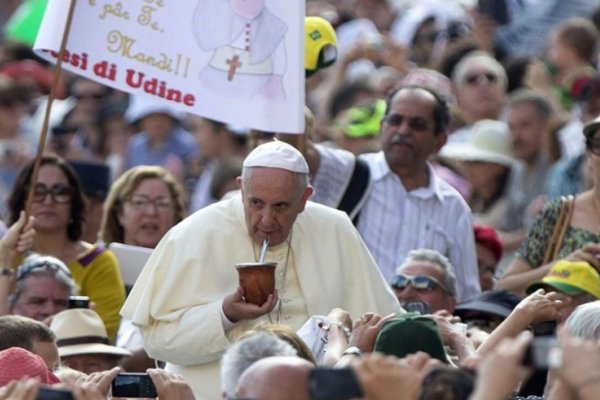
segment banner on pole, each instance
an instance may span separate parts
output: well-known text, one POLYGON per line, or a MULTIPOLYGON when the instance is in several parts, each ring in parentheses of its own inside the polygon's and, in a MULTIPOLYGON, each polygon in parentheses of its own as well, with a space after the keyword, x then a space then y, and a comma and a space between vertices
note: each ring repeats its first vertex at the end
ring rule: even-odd
MULTIPOLYGON (((248 0, 77 0, 70 33, 62 65, 64 69, 126 92, 150 97, 181 110, 224 122, 266 131, 286 133, 304 133, 304 1, 248 0)), ((34 46, 38 55, 50 61, 56 61, 70 1, 50 0, 34 46)))

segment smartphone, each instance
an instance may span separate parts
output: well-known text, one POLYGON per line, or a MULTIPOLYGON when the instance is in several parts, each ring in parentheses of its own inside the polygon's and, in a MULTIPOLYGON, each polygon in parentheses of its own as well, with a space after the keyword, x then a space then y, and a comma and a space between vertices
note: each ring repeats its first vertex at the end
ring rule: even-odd
POLYGON ((309 378, 309 392, 311 400, 345 400, 363 397, 363 392, 352 369, 348 368, 340 368, 336 369, 324 368, 315 368, 310 371, 309 378))
POLYGON ((69 299, 68 307, 69 309, 80 308, 89 308, 89 297, 87 296, 70 296, 69 299))
POLYGON ((38 393, 37 400, 76 400, 70 390, 56 388, 40 387, 38 393))
POLYGON ((532 329, 534 337, 542 337, 549 336, 553 337, 556 335, 557 323, 556 321, 547 321, 541 322, 536 324, 532 326, 532 329))
POLYGON ((556 336, 541 336, 539 337, 535 337, 526 350, 521 364, 528 367, 532 367, 537 370, 547 370, 560 364, 561 353, 556 336))
POLYGON ((121 373, 115 377, 111 384, 112 396, 117 397, 149 398, 154 398, 158 396, 153 382, 149 375, 145 373, 121 373))
POLYGON ((422 301, 416 300, 412 301, 406 302, 401 305, 403 309, 407 312, 414 312, 418 313, 422 315, 431 314, 432 312, 431 306, 427 303, 422 301))

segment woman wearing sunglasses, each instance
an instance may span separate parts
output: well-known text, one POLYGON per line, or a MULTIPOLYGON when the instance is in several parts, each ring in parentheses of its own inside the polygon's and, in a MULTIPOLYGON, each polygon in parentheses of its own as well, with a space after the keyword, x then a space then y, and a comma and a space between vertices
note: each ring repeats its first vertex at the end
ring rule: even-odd
POLYGON ((499 281, 497 288, 512 291, 522 296, 529 285, 545 276, 558 259, 566 259, 570 261, 584 261, 600 271, 600 116, 584 126, 583 132, 585 136, 587 161, 591 172, 592 182, 592 188, 576 195, 574 199, 570 201, 564 198, 555 200, 546 205, 530 229, 526 238, 513 261, 499 281), (570 207, 565 206, 570 203, 570 207))
MULTIPOLYGON (((85 214, 85 202, 82 187, 72 167, 63 159, 54 155, 43 155, 37 179, 34 186, 31 214, 35 217, 35 227, 36 233, 32 250, 42 254, 52 255, 66 263, 80 289, 80 295, 89 296, 91 301, 96 304, 96 310, 103 320, 110 338, 114 340, 119 323, 119 311, 125 299, 125 291, 115 256, 104 247, 98 244, 93 245, 82 240, 85 214)), ((16 222, 21 210, 25 209, 28 192, 32 184, 33 159, 20 171, 8 201, 9 215, 9 224, 16 222)))

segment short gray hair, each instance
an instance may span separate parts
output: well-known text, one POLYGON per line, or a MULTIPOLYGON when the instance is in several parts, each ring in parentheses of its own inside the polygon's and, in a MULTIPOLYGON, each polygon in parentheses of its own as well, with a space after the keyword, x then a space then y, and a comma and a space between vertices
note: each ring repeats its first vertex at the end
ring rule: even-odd
POLYGON ((565 323, 570 334, 573 336, 596 341, 600 340, 600 300, 590 302, 580 305, 575 309, 567 319, 565 323))
POLYGON ((25 258, 23 262, 17 270, 17 277, 15 289, 8 297, 9 306, 13 307, 21 296, 24 290, 27 277, 32 276, 46 276, 52 278, 59 284, 68 289, 70 295, 76 294, 79 289, 72 276, 67 266, 60 260, 55 257, 33 253, 25 258))
POLYGON ((408 254, 403 262, 397 269, 398 272, 403 266, 416 261, 422 261, 431 263, 440 267, 443 271, 444 278, 442 283, 448 290, 451 296, 456 297, 457 289, 457 281, 454 269, 448 258, 436 250, 424 248, 421 249, 411 250, 408 254))
POLYGON ((221 378, 222 392, 229 396, 234 396, 238 381, 243 372, 254 362, 267 357, 276 356, 297 356, 297 352, 292 345, 279 338, 273 334, 265 332, 258 332, 241 339, 228 348, 224 354, 221 361, 221 378))

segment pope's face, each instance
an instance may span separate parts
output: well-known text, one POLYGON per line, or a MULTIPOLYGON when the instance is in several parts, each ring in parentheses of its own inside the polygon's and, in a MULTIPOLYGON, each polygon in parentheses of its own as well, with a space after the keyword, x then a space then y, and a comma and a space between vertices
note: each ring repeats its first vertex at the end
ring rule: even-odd
POLYGON ((248 169, 243 177, 238 179, 238 185, 242 192, 246 222, 249 234, 257 244, 262 244, 267 238, 271 247, 283 242, 287 239, 297 215, 303 211, 306 203, 312 192, 312 187, 308 186, 304 187, 299 182, 299 175, 283 169, 257 167, 248 169))
POLYGON ((264 8, 264 0, 230 0, 230 4, 234 12, 240 16, 246 19, 253 19, 257 17, 264 8))

